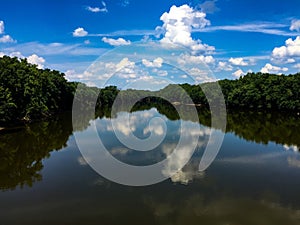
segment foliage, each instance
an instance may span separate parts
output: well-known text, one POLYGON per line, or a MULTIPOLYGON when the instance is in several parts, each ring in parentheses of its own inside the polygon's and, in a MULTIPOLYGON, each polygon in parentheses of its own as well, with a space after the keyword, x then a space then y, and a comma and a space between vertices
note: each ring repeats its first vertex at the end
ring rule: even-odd
POLYGON ((29 120, 38 118, 48 116, 52 113, 68 109, 70 109, 72 104, 73 94, 75 85, 72 83, 68 83, 64 76, 64 74, 57 71, 53 71, 48 69, 42 70, 37 68, 37 66, 29 64, 26 59, 11 58, 7 56, 3 56, 0 60, 0 123, 9 123, 21 120, 29 120))
POLYGON ((300 111, 300 97, 299 93, 300 87, 300 73, 293 75, 287 75, 289 76, 281 75, 268 74, 256 73, 248 73, 247 75, 239 79, 234 81, 224 80, 219 82, 220 85, 224 94, 226 103, 229 108, 242 108, 265 109, 271 109, 285 111, 300 111))
MULTIPOLYGON (((110 108, 114 102, 117 104, 119 109, 125 108, 129 105, 134 105, 136 100, 146 103, 150 101, 159 104, 165 104, 164 98, 172 103, 179 102, 183 104, 190 104, 188 96, 192 99, 193 103, 208 108, 209 106, 208 102, 212 99, 218 99, 221 93, 215 90, 218 83, 223 93, 227 108, 232 109, 266 109, 284 111, 300 111, 300 73, 293 75, 280 75, 256 73, 249 73, 237 80, 230 80, 226 79, 215 82, 198 85, 183 84, 177 85, 169 85, 161 90, 152 92, 139 90, 131 90, 119 91, 116 86, 111 86, 100 89, 96 87, 88 87, 84 84, 80 84, 76 97, 82 106, 82 111, 94 105, 94 100, 97 99, 96 108, 110 108), (114 101, 118 95, 117 101, 114 101), (209 94, 209 98, 205 97, 209 94)), ((71 109, 73 103, 75 91, 79 83, 73 82, 69 82, 65 79, 64 74, 54 70, 44 69, 38 69, 36 65, 29 64, 26 59, 12 58, 4 55, 0 60, 0 125, 5 125, 20 121, 44 118, 55 113, 71 109)))

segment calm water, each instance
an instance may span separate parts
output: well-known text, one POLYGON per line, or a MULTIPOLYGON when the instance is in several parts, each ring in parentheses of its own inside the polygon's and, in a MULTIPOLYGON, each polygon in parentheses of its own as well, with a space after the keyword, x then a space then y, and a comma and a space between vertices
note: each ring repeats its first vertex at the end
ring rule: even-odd
MULTIPOLYGON (((79 151, 74 138, 74 134, 84 136, 89 142, 89 120, 83 120, 73 131, 70 115, 64 115, 52 121, 36 123, 12 133, 0 134, 0 225, 53 224, 60 225, 75 224, 136 224, 140 225, 151 224, 194 224, 217 225, 300 225, 300 156, 298 146, 300 146, 300 117, 276 114, 243 112, 228 114, 228 124, 223 144, 215 162, 204 172, 199 172, 197 169, 211 130, 209 116, 203 112, 199 114, 201 123, 177 120, 175 115, 165 110, 153 108, 130 113, 132 119, 131 129, 138 138, 147 138, 149 134, 148 121, 154 117, 161 117, 166 121, 167 134, 163 142, 151 152, 138 152, 125 148, 111 131, 111 120, 118 124, 118 131, 126 135, 128 128, 122 122, 128 112, 120 112, 111 119, 102 114, 95 121, 99 135, 112 155, 121 161, 134 165, 149 165, 162 160, 170 153, 178 141, 178 133, 181 121, 190 127, 188 131, 192 136, 195 129, 200 127, 201 136, 196 151, 188 164, 174 176, 159 184, 143 187, 132 187, 116 184, 101 177, 89 167, 79 151)), ((156 126, 155 131, 158 136, 163 132, 163 128, 156 126)))

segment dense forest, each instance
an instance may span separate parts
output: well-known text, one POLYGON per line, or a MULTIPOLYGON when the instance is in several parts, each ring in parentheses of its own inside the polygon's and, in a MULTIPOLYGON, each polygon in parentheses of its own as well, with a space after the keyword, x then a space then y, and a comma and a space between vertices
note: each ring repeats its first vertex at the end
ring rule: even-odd
MULTIPOLYGON (((64 74, 58 71, 47 69, 38 69, 36 65, 29 64, 26 59, 11 58, 7 56, 0 57, 0 126, 10 125, 22 121, 29 121, 48 117, 62 111, 71 110, 75 92, 78 83, 66 81, 64 74)), ((248 74, 236 80, 229 80, 227 79, 218 81, 224 95, 225 101, 228 109, 244 109, 286 111, 300 113, 300 73, 292 75, 282 75, 255 73, 248 73, 248 74)), ((135 90, 130 90, 120 91, 114 86, 107 87, 100 90, 95 87, 88 87, 84 84, 80 84, 82 88, 76 96, 84 100, 83 105, 83 109, 88 104, 92 105, 85 99, 93 99, 98 95, 97 108, 110 107, 119 93, 118 104, 125 105, 133 99, 141 96, 143 102, 155 102, 158 104, 165 104, 161 97, 163 96, 174 102, 186 103, 185 96, 181 93, 185 90, 192 99, 194 103, 203 107, 208 107, 208 102, 203 91, 211 89, 215 83, 207 83, 199 85, 182 84, 180 85, 169 85, 163 89, 155 92, 135 90), (153 97, 143 98, 144 95, 153 97)))
POLYGON ((10 123, 23 120, 26 121, 47 117, 54 113, 68 109, 70 109, 72 105, 73 95, 76 85, 75 83, 70 83, 64 78, 64 74, 57 71, 46 69, 38 69, 36 65, 29 64, 26 59, 11 58, 7 56, 0 58, 0 123, 10 123))

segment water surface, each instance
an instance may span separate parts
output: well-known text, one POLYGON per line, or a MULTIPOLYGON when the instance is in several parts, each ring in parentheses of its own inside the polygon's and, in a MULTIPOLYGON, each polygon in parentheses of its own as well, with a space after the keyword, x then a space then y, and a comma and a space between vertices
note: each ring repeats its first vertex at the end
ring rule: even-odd
MULTIPOLYGON (((300 124, 298 116, 269 113, 254 113, 249 112, 229 113, 227 128, 223 144, 215 161, 205 172, 198 172, 198 166, 211 130, 210 124, 209 115, 203 112, 199 113, 200 123, 196 121, 181 121, 172 113, 162 109, 150 108, 133 112, 120 112, 111 118, 104 112, 95 121, 99 135, 110 153, 119 160, 134 165, 149 165, 164 160, 178 142, 178 131, 182 122, 189 126, 189 134, 193 135, 193 129, 200 128, 201 133, 198 146, 192 158, 184 168, 169 179, 159 184, 143 187, 130 187, 111 182, 98 175, 87 163, 79 151, 74 138, 74 133, 85 136, 89 141, 89 119, 83 121, 73 130, 70 115, 63 115, 51 121, 32 124, 16 132, 0 134, 0 224, 26 225, 43 224, 159 224, 235 224, 292 225, 300 224, 300 156, 299 151, 300 141, 299 132, 300 124), (128 114, 133 118, 131 129, 138 138, 147 138, 150 134, 148 123, 151 118, 159 116, 165 120, 167 132, 163 142, 152 151, 146 152, 137 152, 124 147, 111 130, 111 121, 120 122, 119 132, 127 135, 128 127, 122 125, 122 117, 128 114)), ((152 131, 159 135, 163 133, 164 127, 157 127, 152 131)))

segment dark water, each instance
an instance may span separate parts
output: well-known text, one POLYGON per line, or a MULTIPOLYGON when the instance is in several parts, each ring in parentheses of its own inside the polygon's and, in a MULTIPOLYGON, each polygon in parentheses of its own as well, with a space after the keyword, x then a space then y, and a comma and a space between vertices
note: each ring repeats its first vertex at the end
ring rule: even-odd
MULTIPOLYGON (((82 124, 77 124, 73 130, 70 115, 64 115, 50 121, 33 124, 16 132, 0 134, 0 225, 53 224, 59 225, 76 224, 192 224, 219 225, 300 225, 300 156, 299 152, 300 140, 300 118, 296 115, 241 112, 228 114, 228 122, 223 144, 215 161, 205 172, 198 172, 199 162, 208 140, 208 134, 211 130, 209 116, 204 113, 199 113, 201 134, 198 147, 189 163, 180 171, 172 177, 158 184, 142 187, 130 187, 111 182, 100 176, 89 167, 79 151, 74 138, 74 134, 86 136, 89 141, 89 120, 81 120, 82 124)), ((168 131, 164 141, 153 151, 142 153, 129 150, 122 145, 113 134, 110 128, 111 119, 107 118, 104 113, 95 121, 99 135, 112 155, 121 161, 135 165, 149 165, 164 159, 178 141, 179 122, 185 122, 189 127, 188 131, 192 136, 194 127, 200 126, 197 122, 177 120, 176 115, 160 109, 153 108, 147 110, 134 112, 130 114, 134 119, 132 123, 136 137, 146 138, 150 135, 147 129, 148 119, 159 115, 165 119, 168 131)), ((112 119, 119 122, 118 131, 128 133, 127 126, 122 126, 123 116, 129 113, 121 112, 112 119)), ((155 130, 158 134, 162 131, 158 126, 155 130)))

